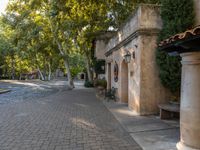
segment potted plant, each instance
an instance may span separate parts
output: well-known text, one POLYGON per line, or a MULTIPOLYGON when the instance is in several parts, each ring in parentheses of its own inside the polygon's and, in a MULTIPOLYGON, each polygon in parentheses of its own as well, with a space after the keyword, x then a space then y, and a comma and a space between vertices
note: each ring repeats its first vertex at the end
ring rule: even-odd
POLYGON ((101 80, 97 80, 96 85, 98 89, 106 89, 107 85, 107 81, 103 79, 99 79, 101 80))
POLYGON ((102 95, 100 96, 104 95, 105 90, 107 86, 107 81, 103 79, 100 79, 96 81, 97 92, 99 96, 102 95))

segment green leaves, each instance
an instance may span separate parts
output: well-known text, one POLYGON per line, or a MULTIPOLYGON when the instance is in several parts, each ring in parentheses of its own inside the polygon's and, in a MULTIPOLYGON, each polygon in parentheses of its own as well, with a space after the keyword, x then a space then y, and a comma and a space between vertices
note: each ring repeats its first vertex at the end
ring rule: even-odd
MULTIPOLYGON (((191 0, 175 0, 177 1, 171 0, 161 0, 161 5, 162 3, 161 10, 161 14, 163 21, 163 28, 160 33, 158 42, 159 42, 173 35, 184 31, 192 26, 194 22, 194 16, 193 1, 191 0)), ((181 65, 180 60, 181 60, 180 56, 170 56, 164 52, 161 52, 158 48, 157 52, 157 56, 156 57, 157 63, 160 69, 160 76, 162 84, 166 87, 170 89, 173 93, 178 93, 176 92, 180 90, 181 76, 181 65)))
MULTIPOLYGON (((28 59, 30 63, 24 63, 31 65, 30 68, 34 70, 39 66, 41 70, 45 70, 49 65, 57 67, 56 66, 58 59, 62 59, 69 74, 70 72, 69 67, 74 72, 72 68, 68 64, 73 65, 75 57, 71 57, 74 53, 78 56, 80 54, 86 58, 88 72, 92 63, 92 42, 95 38, 96 35, 102 31, 108 31, 112 27, 116 30, 126 19, 132 12, 137 7, 138 3, 145 2, 157 3, 160 0, 107 0, 109 1, 101 0, 14 0, 9 3, 7 10, 7 13, 4 17, 3 30, 6 30, 6 37, 8 38, 8 42, 15 55, 19 56, 19 60, 28 59)), ((85 62, 78 62, 83 64, 85 62)), ((83 66, 79 67, 83 69, 83 66)))

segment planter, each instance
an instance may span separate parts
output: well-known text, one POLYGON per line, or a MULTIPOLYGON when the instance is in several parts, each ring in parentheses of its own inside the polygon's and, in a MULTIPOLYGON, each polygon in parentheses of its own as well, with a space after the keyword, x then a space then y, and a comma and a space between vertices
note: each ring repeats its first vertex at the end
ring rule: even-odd
POLYGON ((106 89, 102 86, 98 86, 97 89, 99 90, 103 90, 106 89))
POLYGON ((97 89, 97 94, 100 96, 104 96, 105 88, 101 86, 98 86, 97 89))

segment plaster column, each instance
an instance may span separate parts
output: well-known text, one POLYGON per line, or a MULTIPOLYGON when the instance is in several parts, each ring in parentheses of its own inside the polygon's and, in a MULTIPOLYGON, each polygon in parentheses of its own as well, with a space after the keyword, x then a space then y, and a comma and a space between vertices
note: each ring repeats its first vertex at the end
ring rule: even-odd
POLYGON ((177 145, 178 150, 200 150, 200 52, 188 52, 190 53, 185 53, 181 54, 182 60, 182 73, 181 94, 181 100, 180 117, 180 121, 181 139, 179 143, 177 145))

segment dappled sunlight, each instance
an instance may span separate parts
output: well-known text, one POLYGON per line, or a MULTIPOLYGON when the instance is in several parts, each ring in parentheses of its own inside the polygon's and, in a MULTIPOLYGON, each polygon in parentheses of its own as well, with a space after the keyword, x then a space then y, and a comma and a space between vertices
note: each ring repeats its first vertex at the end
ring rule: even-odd
POLYGON ((83 108, 87 108, 88 106, 88 105, 77 103, 75 103, 75 105, 83 108))
POLYGON ((82 127, 80 128, 84 128, 85 125, 85 128, 91 127, 89 128, 95 128, 96 126, 96 125, 92 123, 87 121, 87 120, 80 118, 72 118, 72 123, 77 124, 75 125, 82 127))
MULTIPOLYGON (((64 89, 66 89, 64 86, 56 85, 49 86, 51 85, 47 84, 48 82, 32 80, 31 81, 27 81, 9 80, 1 80, 0 83, 0 88, 9 89, 10 92, 8 93, 2 94, 0 97, 0 105, 2 104, 15 103, 27 101, 35 101, 39 99, 37 98, 42 98, 56 93, 64 89)), ((55 84, 58 81, 54 81, 55 84)))
MULTIPOLYGON (((8 97, 13 98, 15 102, 17 97, 19 100, 18 95, 22 94, 25 100, 29 100, 25 103, 19 103, 16 105, 13 103, 9 102, 10 105, 4 105, 3 109, 11 105, 19 108, 14 109, 10 109, 2 110, 3 114, 13 117, 9 117, 13 123, 4 122, 5 124, 10 126, 3 128, 4 132, 11 131, 16 135, 16 138, 20 137, 19 135, 23 134, 22 144, 20 146, 25 147, 26 145, 37 146, 36 143, 32 144, 32 141, 36 141, 40 140, 47 145, 53 141, 55 145, 62 144, 66 146, 62 149, 69 149, 72 147, 78 148, 82 147, 85 149, 94 149, 98 146, 102 148, 99 149, 114 149, 118 147, 122 149, 135 144, 134 141, 129 143, 131 137, 124 130, 114 117, 99 101, 94 98, 94 93, 83 90, 78 91, 74 90, 66 92, 61 92, 58 94, 38 99, 32 89, 35 88, 34 84, 29 84, 26 86, 21 86, 20 84, 16 85, 13 91, 8 97), (34 96, 34 101, 29 99, 34 96), (16 126, 13 129, 12 123, 16 126), (9 112, 13 110, 15 112, 9 112), (26 95, 28 93, 31 95, 26 95), (28 141, 25 139, 30 139, 28 141)), ((5 138, 6 140, 14 136, 12 135, 6 134, 5 138)), ((36 93, 40 92, 42 90, 37 90, 36 93)), ((12 85, 12 83, 6 84, 4 85, 12 85)), ((42 91, 41 94, 46 93, 42 91)))
MULTIPOLYGON (((119 133, 124 130, 120 127, 122 126, 118 126, 118 122, 116 122, 111 118, 110 117, 110 121, 104 122, 103 124, 99 124, 99 123, 95 121, 94 123, 89 122, 89 120, 81 118, 73 118, 72 121, 73 124, 76 125, 76 131, 80 131, 75 134, 77 136, 81 135, 82 137, 83 135, 83 139, 87 139, 87 140, 81 142, 86 143, 88 143, 88 140, 96 144, 94 145, 98 145, 100 144, 105 145, 107 142, 110 143, 116 144, 117 147, 122 145, 123 144, 128 144, 127 141, 131 141, 131 137, 127 136, 129 135, 123 136, 126 134, 122 133, 124 134, 119 133)), ((103 122, 104 119, 106 118, 101 118, 103 122)), ((112 149, 111 147, 110 149, 112 149)))
POLYGON ((129 107, 135 111, 138 112, 140 111, 140 96, 139 98, 140 91, 139 86, 136 85, 135 82, 136 84, 135 79, 133 82, 133 80, 130 82, 131 86, 129 86, 129 107))
POLYGON ((30 82, 24 81, 10 80, 5 80, 0 82, 5 82, 18 85, 21 85, 34 87, 42 89, 47 88, 51 88, 51 86, 42 84, 40 83, 31 83, 31 80, 30 82))
POLYGON ((131 116, 138 116, 139 115, 136 111, 130 110, 127 106, 126 108, 124 107, 125 108, 122 107, 114 110, 116 111, 116 112, 124 115, 131 116))

